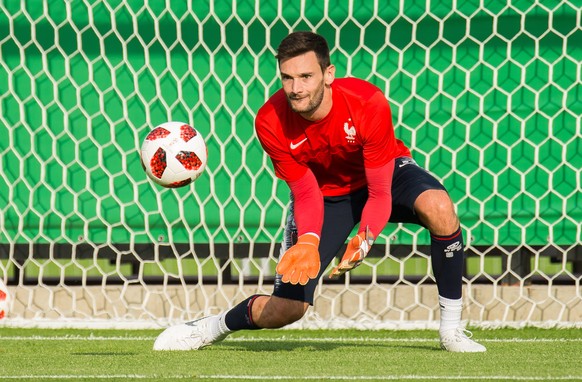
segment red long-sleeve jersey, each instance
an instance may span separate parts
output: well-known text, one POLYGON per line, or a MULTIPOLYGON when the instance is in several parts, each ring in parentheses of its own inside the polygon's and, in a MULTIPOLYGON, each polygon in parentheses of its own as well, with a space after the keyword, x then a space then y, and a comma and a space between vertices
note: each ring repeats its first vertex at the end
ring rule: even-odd
POLYGON ((334 79, 332 86, 332 107, 328 115, 318 121, 307 121, 289 107, 286 97, 282 89, 275 93, 258 112, 255 122, 257 135, 264 149, 271 159, 277 176, 291 184, 304 176, 308 169, 312 171, 323 196, 335 196, 348 194, 367 186, 375 180, 366 178, 366 169, 380 168, 398 156, 410 156, 410 150, 395 137, 390 108, 387 99, 380 89, 368 82, 357 78, 334 79))

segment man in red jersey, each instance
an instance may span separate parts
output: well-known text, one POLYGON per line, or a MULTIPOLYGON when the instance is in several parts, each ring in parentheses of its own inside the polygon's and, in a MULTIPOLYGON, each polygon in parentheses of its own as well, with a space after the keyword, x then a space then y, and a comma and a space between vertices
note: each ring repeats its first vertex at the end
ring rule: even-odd
POLYGON ((264 149, 271 159, 277 176, 288 184, 291 191, 291 205, 285 235, 285 251, 278 264, 273 295, 253 295, 224 314, 204 318, 166 329, 157 339, 154 350, 183 350, 198 349, 221 340, 232 331, 282 327, 300 319, 311 305, 318 280, 341 248, 350 232, 359 223, 357 235, 350 239, 339 265, 331 271, 330 277, 335 278, 359 265, 388 221, 414 223, 427 227, 431 236, 431 261, 439 295, 441 311, 440 336, 442 349, 454 352, 484 352, 486 348, 472 340, 461 325, 462 297, 463 237, 453 203, 443 185, 430 174, 415 163, 408 148, 395 137, 389 104, 380 89, 365 81, 354 78, 335 79, 335 68, 330 62, 329 49, 324 37, 311 32, 295 32, 286 37, 279 46, 277 57, 283 86, 264 105, 258 112, 255 123, 257 135, 264 149))

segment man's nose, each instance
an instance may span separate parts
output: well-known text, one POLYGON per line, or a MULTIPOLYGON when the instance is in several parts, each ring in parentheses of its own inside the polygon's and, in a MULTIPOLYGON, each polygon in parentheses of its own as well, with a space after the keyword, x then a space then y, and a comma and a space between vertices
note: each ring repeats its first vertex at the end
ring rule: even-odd
POLYGON ((302 92, 303 88, 303 87, 300 80, 298 79, 293 79, 292 84, 292 92, 296 94, 300 94, 302 92))

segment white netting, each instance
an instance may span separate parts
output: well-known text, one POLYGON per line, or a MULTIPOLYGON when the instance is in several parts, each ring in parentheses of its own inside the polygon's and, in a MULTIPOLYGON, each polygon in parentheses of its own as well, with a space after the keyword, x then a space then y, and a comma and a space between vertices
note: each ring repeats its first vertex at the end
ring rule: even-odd
MULTIPOLYGON (((7 320, 51 319, 176 321, 226 309, 252 292, 270 293, 288 199, 287 186, 275 180, 270 165, 253 133, 253 119, 260 105, 279 87, 274 52, 281 39, 292 30, 311 29, 329 40, 338 76, 359 76, 383 88, 392 105, 397 135, 410 146, 417 161, 444 182, 457 204, 467 242, 466 317, 473 321, 574 322, 582 318, 581 182, 582 150, 580 137, 582 36, 580 8, 570 1, 466 1, 462 2, 410 1, 386 4, 376 1, 322 2, 132 2, 120 1, 0 2, 0 172, 0 274, 12 296, 7 320), (207 139, 210 159, 208 173, 186 189, 164 190, 147 181, 139 162, 138 147, 149 129, 170 119, 191 122, 207 139)), ((427 233, 417 226, 388 226, 368 261, 339 284, 323 284, 319 289, 315 307, 303 322, 331 327, 350 322, 365 326, 433 324, 437 318, 436 291, 430 273, 427 233)))

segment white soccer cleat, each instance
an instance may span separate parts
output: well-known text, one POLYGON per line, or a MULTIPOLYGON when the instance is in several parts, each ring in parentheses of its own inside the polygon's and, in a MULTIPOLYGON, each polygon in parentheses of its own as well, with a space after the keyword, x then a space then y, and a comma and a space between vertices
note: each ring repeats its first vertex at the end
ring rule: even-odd
POLYGON ((153 347, 154 350, 197 350, 221 341, 228 336, 229 332, 220 331, 220 316, 209 316, 192 321, 170 327, 164 330, 157 338, 153 347))
POLYGON ((441 333, 440 340, 440 345, 442 349, 452 352, 485 352, 486 348, 482 345, 478 343, 471 339, 473 333, 463 328, 457 328, 441 333))

